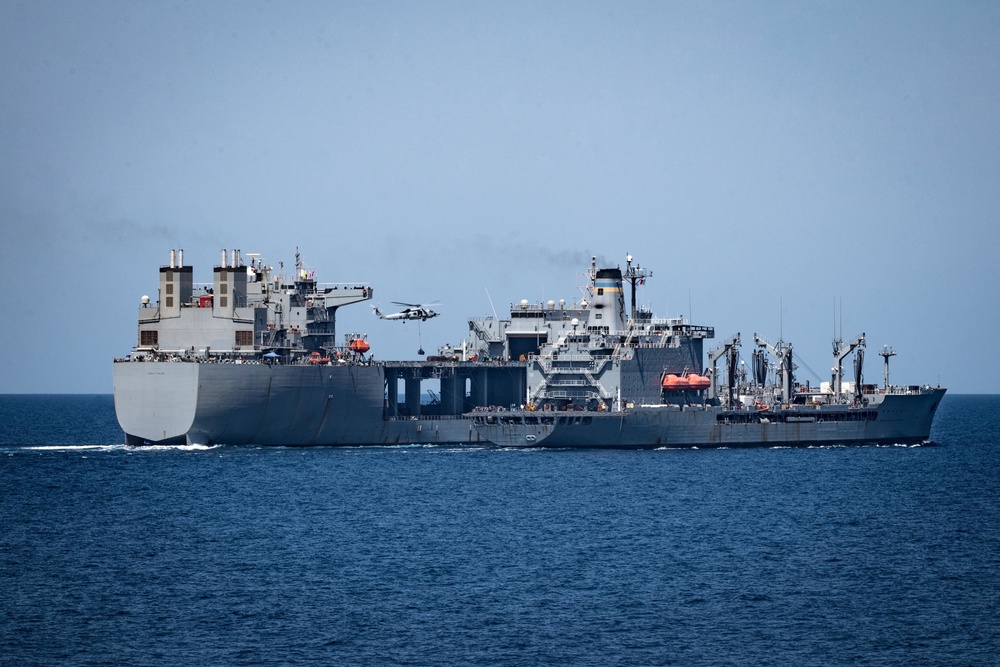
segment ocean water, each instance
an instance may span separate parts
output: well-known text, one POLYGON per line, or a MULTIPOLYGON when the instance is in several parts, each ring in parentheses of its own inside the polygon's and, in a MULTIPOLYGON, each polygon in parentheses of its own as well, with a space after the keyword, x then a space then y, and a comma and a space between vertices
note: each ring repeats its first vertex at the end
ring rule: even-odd
POLYGON ((0 665, 966 665, 997 664, 1000 638, 1000 396, 946 396, 931 434, 936 446, 674 451, 557 451, 438 447, 330 448, 126 448, 108 396, 0 396, 0 665))

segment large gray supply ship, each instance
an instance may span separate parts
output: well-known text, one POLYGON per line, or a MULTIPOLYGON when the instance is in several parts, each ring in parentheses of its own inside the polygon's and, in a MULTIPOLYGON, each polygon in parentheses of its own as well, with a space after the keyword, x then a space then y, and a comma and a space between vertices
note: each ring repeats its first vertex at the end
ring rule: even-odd
POLYGON ((366 336, 350 333, 337 340, 336 313, 340 307, 372 299, 373 289, 368 283, 318 284, 297 253, 293 279, 265 264, 261 258, 234 250, 222 257, 211 284, 194 284, 192 267, 183 265, 183 252, 171 251, 170 264, 161 268, 157 303, 144 296, 139 310, 137 347, 113 366, 116 411, 128 443, 306 445, 453 444, 487 443, 523 447, 682 447, 925 442, 933 417, 945 389, 922 386, 896 387, 888 384, 889 350, 883 350, 886 380, 881 388, 862 382, 864 335, 848 344, 834 341, 834 377, 816 387, 795 382, 792 346, 781 341, 773 345, 755 335, 750 374, 739 363, 740 338, 738 333, 709 355, 709 368, 703 366, 703 343, 714 331, 679 318, 660 319, 635 304, 636 288, 653 274, 628 259, 626 269, 590 267, 582 298, 575 302, 513 303, 509 317, 469 319, 469 337, 457 345, 445 345, 425 361, 374 361, 366 336), (855 381, 843 381, 843 359, 854 354, 855 381), (625 283, 631 287, 631 310, 625 309, 625 283))

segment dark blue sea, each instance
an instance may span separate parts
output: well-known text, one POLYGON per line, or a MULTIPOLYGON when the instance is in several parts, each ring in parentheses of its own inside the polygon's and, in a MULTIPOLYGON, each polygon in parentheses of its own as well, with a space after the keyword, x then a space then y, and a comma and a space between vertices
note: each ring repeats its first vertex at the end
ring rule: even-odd
POLYGON ((946 396, 933 427, 934 446, 672 451, 520 451, 453 447, 140 449, 124 447, 110 396, 0 396, 0 665, 997 665, 1000 634, 1000 396, 946 396))

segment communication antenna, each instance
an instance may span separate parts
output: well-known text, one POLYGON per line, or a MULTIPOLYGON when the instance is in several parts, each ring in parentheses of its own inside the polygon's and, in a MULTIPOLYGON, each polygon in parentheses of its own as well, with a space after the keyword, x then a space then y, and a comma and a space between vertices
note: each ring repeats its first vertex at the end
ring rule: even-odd
POLYGON ((897 354, 890 346, 883 346, 883 350, 879 353, 884 359, 884 389, 888 391, 889 363, 889 359, 897 354))
MULTIPOLYGON (((833 307, 832 311, 833 319, 832 321, 833 329, 832 345, 834 358, 838 356, 841 350, 842 340, 838 335, 837 316, 837 297, 833 297, 833 307)), ((835 374, 837 371, 836 366, 832 370, 835 374)))
POLYGON ((840 338, 843 339, 843 325, 842 321, 843 317, 843 310, 842 297, 839 298, 840 308, 840 338))
POLYGON ((624 277, 630 284, 631 288, 631 318, 634 323, 637 314, 636 305, 636 286, 644 284, 646 278, 652 276, 652 271, 641 267, 637 263, 633 265, 633 258, 631 254, 627 254, 626 259, 627 265, 624 277))
POLYGON ((489 302, 493 311, 494 317, 497 320, 499 320, 495 308, 488 290, 488 288, 484 287, 484 289, 486 292, 488 299, 489 302))

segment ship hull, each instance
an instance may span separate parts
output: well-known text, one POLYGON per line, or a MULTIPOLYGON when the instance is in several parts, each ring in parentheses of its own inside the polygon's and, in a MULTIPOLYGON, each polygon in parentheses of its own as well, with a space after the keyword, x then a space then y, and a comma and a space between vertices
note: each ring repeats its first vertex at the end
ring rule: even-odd
POLYGON ((910 444, 928 441, 933 416, 946 390, 934 389, 903 395, 885 395, 866 410, 813 410, 802 408, 773 414, 726 411, 708 406, 647 406, 620 412, 507 412, 448 417, 386 418, 385 413, 385 381, 383 369, 376 365, 286 366, 259 364, 208 364, 175 362, 115 363, 114 374, 116 415, 130 445, 156 443, 308 446, 313 445, 492 444, 508 447, 544 447, 561 448, 740 447, 857 444, 910 444))
POLYGON ((114 387, 116 414, 129 444, 163 443, 301 446, 318 445, 368 445, 468 443, 480 441, 468 418, 386 418, 384 414, 384 371, 378 365, 307 365, 289 366, 258 364, 148 362, 114 364, 114 387))
POLYGON ((720 408, 697 406, 647 406, 618 413, 538 412, 503 413, 474 416, 474 429, 487 441, 504 447, 625 448, 759 447, 869 444, 916 444, 928 441, 933 418, 945 389, 929 389, 916 394, 880 396, 877 404, 866 408, 825 410, 804 408, 773 413, 727 412, 720 408))

